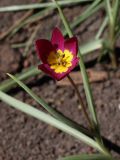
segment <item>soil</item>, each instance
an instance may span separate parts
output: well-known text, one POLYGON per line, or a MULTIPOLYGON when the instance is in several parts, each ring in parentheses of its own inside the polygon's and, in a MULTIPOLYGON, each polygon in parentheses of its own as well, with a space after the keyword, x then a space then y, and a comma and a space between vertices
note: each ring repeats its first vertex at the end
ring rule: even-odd
MULTIPOLYGON (((60 157, 63 157, 67 155, 71 155, 85 153, 92 153, 96 152, 92 148, 87 146, 81 142, 66 134, 59 130, 47 125, 12 108, 6 104, 0 101, 0 160, 44 160, 42 159, 51 160, 55 160, 60 157)), ((109 74, 109 78, 105 81, 100 82, 91 84, 99 120, 102 135, 107 139, 106 144, 110 149, 114 157, 120 158, 120 89, 120 64, 117 70, 112 70, 109 63, 105 60, 102 64, 93 62, 91 66, 90 60, 94 60, 97 53, 85 57, 85 61, 88 63, 87 67, 97 70, 107 71, 109 74)), ((79 105, 77 97, 73 88, 71 87, 58 87, 55 81, 48 77, 44 75, 39 75, 31 78, 26 82, 36 94, 44 99, 48 104, 57 109, 64 114, 79 123, 88 126, 86 121, 79 105)), ((12 49, 10 46, 11 43, 24 42, 28 39, 33 26, 29 26, 24 29, 20 30, 14 37, 10 38, 10 37, 0 42, 0 80, 1 82, 7 78, 5 73, 9 72, 13 74, 20 72, 23 68, 32 65, 36 65, 37 61, 37 58, 33 47, 28 55, 26 59, 23 59, 23 49, 12 49)), ((91 39, 95 34, 98 28, 102 21, 103 12, 101 11, 94 16, 93 16, 81 25, 75 28, 75 34, 77 35, 80 42, 83 43, 91 39)), ((50 14, 52 15, 46 17, 39 22, 36 22, 41 24, 40 27, 39 32, 36 38, 41 37, 48 37, 48 32, 49 34, 54 26, 62 26, 60 19, 56 11, 50 14)), ((0 32, 3 32, 13 24, 15 20, 16 20, 24 14, 24 11, 19 13, 0 13, 0 17, 1 21, 0 26, 0 32)), ((20 100, 36 107, 42 110, 44 109, 39 105, 27 94, 20 88, 17 87, 16 89, 12 89, 9 94, 20 100)), ((85 6, 81 6, 77 5, 79 6, 65 8, 64 11, 68 18, 71 21, 84 10, 85 6)), ((0 6, 12 4, 20 4, 20 1, 16 0, 0 0, 0 6)), ((84 90, 82 85, 78 86, 83 99, 85 100, 84 90)), ((24 3, 30 3, 30 0, 25 0, 24 3)), ((120 62, 120 59, 117 60, 120 62)))

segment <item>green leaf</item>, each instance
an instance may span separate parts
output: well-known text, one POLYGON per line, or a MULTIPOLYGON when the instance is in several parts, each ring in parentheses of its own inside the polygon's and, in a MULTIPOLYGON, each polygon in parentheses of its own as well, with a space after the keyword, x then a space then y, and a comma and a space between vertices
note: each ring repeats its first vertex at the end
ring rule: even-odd
POLYGON ((44 16, 48 15, 48 12, 49 14, 51 10, 52 12, 53 8, 52 7, 48 7, 48 8, 43 9, 36 13, 34 13, 34 14, 23 21, 17 26, 15 27, 17 28, 13 29, 10 35, 11 36, 12 36, 17 32, 23 27, 29 23, 32 23, 38 21, 44 16))
MULTIPOLYGON (((38 67, 31 67, 27 69, 18 74, 16 74, 16 77, 20 80, 24 80, 30 77, 37 75, 41 73, 41 71, 36 68, 38 67)), ((15 86, 16 82, 10 79, 7 79, 9 80, 5 80, 2 84, 1 82, 0 89, 1 91, 5 91, 5 92, 10 90, 11 88, 15 86)))
POLYGON ((70 156, 63 158, 59 158, 59 160, 114 160, 112 159, 114 158, 110 157, 100 154, 83 154, 79 155, 70 156))
MULTIPOLYGON (((99 5, 98 5, 100 2, 100 0, 99 1, 95 1, 95 3, 93 3, 79 16, 72 22, 70 26, 72 27, 70 28, 75 28, 76 26, 80 24, 90 16, 99 10, 102 6, 101 4, 99 5)), ((25 25, 29 23, 35 22, 36 21, 40 19, 40 17, 41 17, 47 13, 48 14, 52 9, 53 11, 53 7, 48 7, 34 14, 28 18, 23 22, 16 27, 12 32, 11 35, 13 35, 21 28, 25 25)), ((64 35, 68 34, 67 33, 66 31, 67 30, 63 31, 64 35)))
MULTIPOLYGON (((55 5, 54 4, 50 2, 45 2, 47 3, 39 3, 33 4, 19 5, 10 6, 4 7, 0 7, 0 12, 4 12, 17 11, 27 10, 32 9, 36 9, 48 7, 55 7, 55 5)), ((94 0, 74 0, 76 1, 70 0, 61 0, 63 1, 58 1, 59 5, 63 6, 77 4, 77 3, 86 2, 90 2, 94 0)))
POLYGON ((106 1, 106 8, 109 19, 111 25, 113 26, 114 25, 114 21, 112 9, 110 2, 110 0, 106 0, 105 3, 106 1))
POLYGON ((104 150, 92 139, 84 134, 73 128, 51 116, 31 106, 16 99, 8 95, 1 91, 0 92, 0 100, 1 100, 10 105, 14 108, 15 108, 35 118, 42 121, 55 127, 69 134, 85 143, 96 149, 105 154, 104 150))
POLYGON ((105 28, 106 28, 108 21, 108 17, 106 16, 103 21, 100 27, 99 28, 99 29, 95 37, 97 39, 99 39, 102 34, 103 33, 105 28))
POLYGON ((114 0, 113 12, 115 20, 116 20, 116 18, 120 17, 118 16, 117 16, 119 11, 120 3, 120 1, 118 0, 114 0))
POLYGON ((44 109, 45 109, 52 115, 56 118, 72 127, 75 128, 81 132, 87 135, 89 135, 93 136, 91 133, 91 132, 84 128, 80 125, 76 123, 67 117, 65 116, 61 113, 56 110, 47 104, 44 100, 39 97, 28 87, 22 82, 17 78, 10 74, 7 75, 9 76, 24 89, 33 99, 41 105, 42 105, 44 109))
MULTIPOLYGON (((99 3, 102 1, 100 0, 96 1, 93 1, 93 3, 89 5, 89 7, 80 15, 71 23, 70 24, 71 29, 73 29, 82 23, 88 18, 94 14, 99 10, 102 8, 104 3, 99 3)), ((63 31, 64 35, 67 35, 67 31, 65 31, 67 30, 63 31)))
POLYGON ((97 40, 92 40, 89 42, 87 42, 87 43, 80 46, 80 50, 82 55, 85 55, 89 53, 98 49, 101 49, 103 45, 103 40, 101 39, 95 39, 97 40))

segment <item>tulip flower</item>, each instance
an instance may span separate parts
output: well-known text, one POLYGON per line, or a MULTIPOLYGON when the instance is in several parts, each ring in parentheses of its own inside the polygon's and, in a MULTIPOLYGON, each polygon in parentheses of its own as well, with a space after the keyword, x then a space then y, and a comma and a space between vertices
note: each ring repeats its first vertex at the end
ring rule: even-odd
POLYGON ((51 41, 44 39, 40 39, 36 40, 35 44, 37 51, 39 57, 42 62, 43 63, 39 65, 38 68, 53 78, 57 80, 61 80, 62 79, 66 76, 75 68, 79 61, 79 58, 77 57, 78 49, 78 42, 76 37, 73 37, 65 40, 64 37, 61 32, 58 28, 55 28, 53 31, 51 41))

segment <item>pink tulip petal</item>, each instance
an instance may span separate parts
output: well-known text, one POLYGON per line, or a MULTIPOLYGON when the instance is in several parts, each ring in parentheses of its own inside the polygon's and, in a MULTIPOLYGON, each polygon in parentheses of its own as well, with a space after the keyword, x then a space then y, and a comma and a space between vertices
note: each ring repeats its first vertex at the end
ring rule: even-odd
POLYGON ((59 80, 59 78, 63 75, 61 74, 55 73, 53 69, 52 70, 48 64, 42 64, 38 66, 38 68, 47 74, 54 79, 59 80))
POLYGON ((55 28, 52 33, 51 43, 53 44, 56 50, 61 49, 63 52, 64 48, 64 38, 61 32, 58 28, 55 28))
POLYGON ((47 63, 47 58, 50 52, 54 50, 54 48, 49 40, 43 39, 38 39, 35 43, 36 48, 38 55, 40 59, 43 63, 47 63))
POLYGON ((76 37, 73 37, 65 41, 64 45, 64 49, 67 49, 72 52, 74 56, 76 56, 78 51, 78 42, 76 37))

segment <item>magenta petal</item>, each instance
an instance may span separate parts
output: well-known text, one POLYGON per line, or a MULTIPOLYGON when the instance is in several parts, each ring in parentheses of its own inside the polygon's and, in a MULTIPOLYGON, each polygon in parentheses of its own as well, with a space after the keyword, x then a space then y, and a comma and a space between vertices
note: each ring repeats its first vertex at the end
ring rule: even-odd
POLYGON ((60 80, 60 79, 62 75, 62 74, 55 73, 53 69, 52 70, 48 64, 42 64, 38 66, 38 68, 53 78, 53 79, 60 80))
POLYGON ((55 28, 52 33, 51 43, 54 45, 55 49, 61 49, 63 52, 64 48, 64 38, 61 32, 58 28, 55 28))
POLYGON ((37 51, 38 55, 40 59, 43 63, 47 63, 47 58, 50 52, 54 50, 54 48, 51 43, 51 42, 45 39, 38 39, 35 43, 35 44, 37 51))
POLYGON ((42 64, 38 66, 38 69, 42 70, 44 73, 45 71, 45 73, 50 75, 52 73, 49 71, 49 67, 50 68, 48 64, 42 64))
POLYGON ((74 56, 76 56, 78 51, 78 41, 76 37, 71 37, 73 38, 69 38, 69 39, 65 41, 64 45, 64 49, 67 49, 72 52, 74 56))
POLYGON ((71 67, 73 68, 78 65, 80 59, 77 57, 72 61, 72 66, 71 67))

